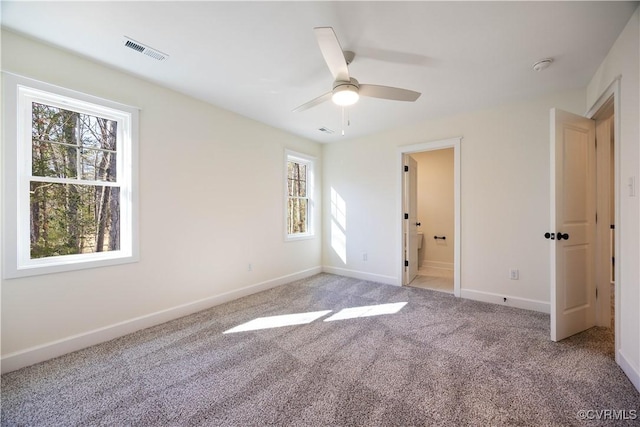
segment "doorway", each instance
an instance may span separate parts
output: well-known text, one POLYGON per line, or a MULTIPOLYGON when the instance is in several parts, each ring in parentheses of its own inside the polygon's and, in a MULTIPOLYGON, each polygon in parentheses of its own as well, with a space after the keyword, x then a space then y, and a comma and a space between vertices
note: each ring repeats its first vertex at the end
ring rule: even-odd
POLYGON ((407 286, 434 290, 453 294, 454 287, 454 227, 454 155, 452 147, 409 154, 416 161, 417 177, 417 190, 416 207, 418 252, 417 269, 417 275, 407 286))
POLYGON ((456 296, 460 297, 460 278, 461 268, 460 245, 461 238, 460 229, 460 148, 461 138, 435 141, 399 147, 399 163, 400 169, 399 192, 398 248, 400 285, 409 285, 417 276, 418 280, 427 281, 419 276, 431 277, 432 283, 442 279, 442 289, 446 281, 453 283, 449 290, 456 296), (418 216, 417 180, 415 171, 410 168, 408 164, 416 164, 414 157, 419 159, 424 154, 417 154, 442 151, 451 155, 453 166, 451 173, 452 187, 452 229, 440 230, 435 232, 420 220, 418 216), (426 241, 430 241, 429 246, 433 249, 450 250, 453 258, 433 258, 429 264, 425 263, 428 259, 426 241), (422 234, 421 245, 418 232, 422 234))
POLYGON ((596 260, 595 264, 597 297, 596 318, 596 325, 610 328, 614 328, 615 304, 615 178, 616 174, 615 163, 615 123, 614 100, 611 96, 592 118, 595 122, 596 138, 596 176, 597 185, 596 192, 597 196, 596 241, 596 260))
POLYGON ((635 193, 635 182, 628 182, 628 189, 623 189, 620 171, 620 77, 617 77, 605 90, 590 110, 586 113, 586 117, 595 120, 597 145, 597 204, 598 208, 596 260, 595 264, 598 293, 596 313, 596 325, 611 328, 613 332, 616 363, 621 364, 620 352, 622 338, 620 332, 621 306, 620 299, 622 283, 620 277, 620 262, 616 262, 621 258, 620 241, 621 224, 619 214, 620 199, 627 190, 630 195, 635 193))
MULTIPOLYGON (((620 246, 619 207, 621 192, 619 137, 620 121, 620 81, 617 77, 585 115, 569 118, 569 128, 565 119, 559 119, 563 113, 552 109, 551 143, 552 149, 552 192, 551 227, 558 236, 552 244, 551 261, 551 340, 556 341, 596 326, 612 328, 615 344, 615 356, 618 363, 620 344, 620 265, 614 261, 620 257, 620 246), (558 221, 559 215, 564 215, 575 201, 584 199, 581 192, 571 191, 568 195, 568 203, 562 201, 562 196, 554 201, 553 189, 573 180, 557 175, 558 170, 564 170, 572 161, 565 161, 557 154, 564 150, 569 154, 568 148, 557 151, 554 159, 554 146, 580 127, 578 121, 592 128, 593 156, 587 156, 593 159, 593 185, 587 194, 593 194, 593 214, 587 215, 584 225, 592 237, 587 245, 592 252, 579 259, 570 253, 570 246, 578 246, 585 234, 573 233, 566 224, 558 221), (570 304, 572 295, 585 295, 580 304, 570 304), (573 274, 577 271, 585 280, 570 280, 568 271, 573 274), (591 308, 582 317, 574 316, 582 308, 591 308), (567 253, 572 255, 575 262, 567 264, 568 256, 561 256, 567 253), (565 129, 560 139, 558 129, 565 129)), ((629 194, 635 191, 634 182, 629 183, 629 194)), ((546 238, 549 234, 554 240, 553 233, 545 233, 546 238)), ((582 180, 574 182, 587 182, 582 180)))

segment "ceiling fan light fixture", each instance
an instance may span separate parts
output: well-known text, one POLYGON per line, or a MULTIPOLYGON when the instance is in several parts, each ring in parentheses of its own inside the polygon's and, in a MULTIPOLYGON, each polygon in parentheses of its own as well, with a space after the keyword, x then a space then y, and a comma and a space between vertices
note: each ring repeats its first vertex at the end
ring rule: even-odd
POLYGON ((332 101, 336 104, 340 106, 349 106, 355 104, 359 99, 358 89, 357 86, 349 84, 351 85, 342 85, 334 88, 332 96, 332 101))

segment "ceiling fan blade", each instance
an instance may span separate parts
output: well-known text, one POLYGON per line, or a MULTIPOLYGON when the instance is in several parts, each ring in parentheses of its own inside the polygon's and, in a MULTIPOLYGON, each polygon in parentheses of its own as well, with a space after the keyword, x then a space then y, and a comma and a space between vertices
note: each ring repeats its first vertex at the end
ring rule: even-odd
POLYGON ((421 96, 421 93, 405 89, 393 87, 375 85, 365 84, 359 84, 359 95, 364 96, 392 100, 414 102, 421 96))
POLYGON ((332 27, 316 27, 314 29, 320 49, 329 69, 333 76, 334 80, 349 81, 350 79, 347 63, 342 48, 332 27))
POLYGON ((330 99, 331 99, 332 93, 333 92, 328 92, 314 99, 299 106, 293 110, 291 111, 294 112, 299 112, 304 111, 322 103, 330 99))

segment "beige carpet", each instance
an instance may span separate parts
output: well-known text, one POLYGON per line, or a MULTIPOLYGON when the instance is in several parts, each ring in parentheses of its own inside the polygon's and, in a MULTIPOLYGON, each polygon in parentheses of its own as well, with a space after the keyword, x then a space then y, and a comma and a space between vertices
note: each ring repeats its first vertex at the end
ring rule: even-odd
POLYGON ((323 274, 238 300, 31 367, 1 376, 1 425, 6 426, 490 426, 638 425, 638 421, 583 421, 579 411, 640 411, 640 396, 613 360, 613 339, 609 329, 595 328, 559 343, 549 341, 549 316, 538 313, 455 298, 449 294, 407 287, 397 287, 323 274), (244 332, 228 332, 242 326, 244 332))

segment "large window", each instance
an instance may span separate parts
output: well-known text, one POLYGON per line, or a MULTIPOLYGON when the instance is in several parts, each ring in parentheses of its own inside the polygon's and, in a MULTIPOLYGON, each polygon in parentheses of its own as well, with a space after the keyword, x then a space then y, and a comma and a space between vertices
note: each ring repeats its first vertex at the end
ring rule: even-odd
POLYGON ((135 109, 18 77, 5 75, 5 89, 9 94, 4 102, 15 101, 16 108, 15 117, 8 110, 3 120, 10 129, 15 124, 15 132, 8 132, 4 139, 6 152, 4 177, 8 198, 16 201, 5 206, 4 235, 11 235, 4 247, 6 276, 13 277, 91 267, 133 261, 137 258, 135 239, 134 141, 137 113, 135 109), (14 207, 16 212, 6 212, 14 207))
POLYGON ((286 168, 287 172, 286 187, 287 194, 286 201, 286 233, 287 239, 292 239, 309 237, 314 235, 312 216, 313 198, 313 158, 297 153, 287 151, 286 158, 286 168))

